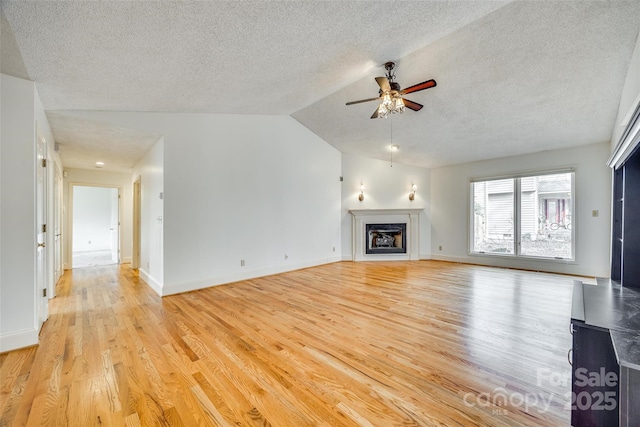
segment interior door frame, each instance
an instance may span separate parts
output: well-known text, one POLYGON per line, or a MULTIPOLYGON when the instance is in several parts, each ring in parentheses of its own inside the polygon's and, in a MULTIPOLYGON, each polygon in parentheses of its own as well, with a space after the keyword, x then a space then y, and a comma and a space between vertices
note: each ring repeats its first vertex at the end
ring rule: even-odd
POLYGON ((59 167, 54 167, 53 178, 53 204, 53 236, 52 240, 54 249, 54 253, 53 262, 54 262, 53 271, 54 278, 50 285, 52 289, 50 289, 50 298, 55 297, 55 286, 64 273, 63 238, 63 181, 63 175, 59 167), (58 239, 56 243, 56 238, 58 239))
POLYGON ((110 184, 99 184, 73 181, 68 183, 68 203, 67 228, 68 232, 66 246, 67 246, 68 262, 69 269, 73 269, 73 209, 74 187, 93 187, 117 189, 119 202, 118 205, 118 249, 119 253, 118 258, 118 265, 122 264, 122 216, 122 202, 123 187, 118 185, 110 184))
POLYGON ((138 177, 133 184, 133 215, 132 256, 131 269, 137 269, 140 267, 141 249, 141 177, 138 177))
POLYGON ((36 322, 39 330, 44 323, 48 318, 48 298, 47 294, 50 278, 47 247, 48 241, 47 225, 48 219, 48 194, 47 165, 47 142, 43 135, 37 122, 36 124, 36 142, 35 158, 36 164, 35 176, 36 184, 36 195, 35 199, 36 205, 35 219, 36 233, 35 270, 36 322))
POLYGON ((115 226, 115 230, 112 226, 109 231, 115 232, 115 236, 111 232, 111 242, 113 245, 115 239, 115 255, 113 250, 111 255, 113 259, 111 260, 120 265, 121 261, 120 234, 121 232, 120 226, 121 222, 120 219, 120 215, 121 195, 119 189, 115 195, 117 196, 115 199, 111 198, 111 225, 115 226), (114 209, 114 202, 115 204, 115 212, 114 209), (114 212, 116 217, 114 219, 114 212), (116 224, 113 224, 115 220, 116 224))

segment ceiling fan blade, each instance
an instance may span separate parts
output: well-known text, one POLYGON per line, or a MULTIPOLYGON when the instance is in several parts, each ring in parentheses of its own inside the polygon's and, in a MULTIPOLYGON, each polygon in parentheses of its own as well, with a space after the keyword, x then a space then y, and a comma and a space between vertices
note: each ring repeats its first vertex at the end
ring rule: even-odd
POLYGON ((403 101, 406 107, 414 111, 418 111, 423 108, 423 105, 420 104, 403 98, 403 101))
POLYGON ((411 93, 422 90, 434 87, 437 85, 435 80, 431 79, 424 82, 411 86, 400 91, 401 95, 408 94, 406 93, 411 93))
POLYGON ((376 77, 375 79, 378 84, 384 93, 386 90, 387 92, 391 90, 391 88, 388 79, 385 77, 376 77))
POLYGON ((379 97, 374 97, 376 98, 372 98, 355 101, 347 102, 346 105, 352 105, 367 102, 378 100, 379 100, 379 97))
POLYGON ((376 109, 372 116, 371 115, 371 119, 379 118, 378 117, 378 108, 376 108, 376 109))

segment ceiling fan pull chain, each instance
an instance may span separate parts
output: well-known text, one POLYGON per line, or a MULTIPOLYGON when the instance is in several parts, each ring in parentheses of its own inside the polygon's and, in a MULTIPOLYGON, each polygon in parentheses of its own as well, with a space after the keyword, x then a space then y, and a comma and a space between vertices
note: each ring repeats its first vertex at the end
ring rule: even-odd
POLYGON ((391 142, 390 147, 390 167, 393 167, 393 120, 391 116, 390 121, 390 138, 391 142))

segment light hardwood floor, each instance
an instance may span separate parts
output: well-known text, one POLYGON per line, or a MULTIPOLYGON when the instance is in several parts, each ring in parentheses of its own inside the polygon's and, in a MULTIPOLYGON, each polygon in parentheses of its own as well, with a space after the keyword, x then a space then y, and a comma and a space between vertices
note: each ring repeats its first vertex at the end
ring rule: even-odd
POLYGON ((338 263, 161 298, 149 289, 129 267, 105 266, 65 272, 50 306, 50 318, 44 325, 39 346, 0 355, 0 425, 24 426, 156 425, 389 426, 461 426, 568 425, 567 394, 570 390, 567 352, 571 344, 569 329, 572 277, 432 261, 381 263, 338 263))

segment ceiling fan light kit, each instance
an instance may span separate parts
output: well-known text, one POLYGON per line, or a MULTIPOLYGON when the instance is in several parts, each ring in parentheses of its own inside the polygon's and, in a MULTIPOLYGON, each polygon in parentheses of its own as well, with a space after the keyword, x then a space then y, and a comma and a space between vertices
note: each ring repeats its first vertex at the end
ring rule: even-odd
POLYGON ((391 114, 401 114, 405 112, 405 107, 415 111, 422 109, 423 105, 414 102, 403 98, 403 95, 434 87, 436 86, 436 81, 432 79, 409 87, 403 90, 395 80, 395 63, 391 61, 385 63, 386 76, 382 77, 376 77, 375 79, 380 88, 378 97, 348 102, 345 105, 351 105, 378 100, 380 104, 371 117, 372 119, 377 118, 387 118, 391 114))
POLYGON ((378 108, 377 115, 378 118, 387 118, 391 114, 400 114, 404 113, 405 105, 402 98, 397 94, 392 96, 390 93, 384 93, 381 104, 378 108))

